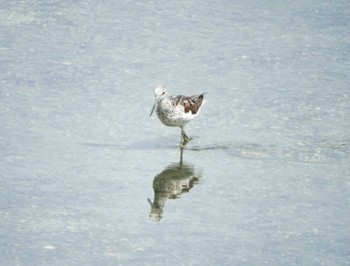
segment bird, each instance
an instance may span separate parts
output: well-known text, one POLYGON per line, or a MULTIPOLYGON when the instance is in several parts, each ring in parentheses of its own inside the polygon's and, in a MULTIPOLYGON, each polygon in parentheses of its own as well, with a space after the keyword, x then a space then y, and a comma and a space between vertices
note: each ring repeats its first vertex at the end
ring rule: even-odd
POLYGON ((151 111, 150 116, 151 117, 155 109, 157 115, 159 119, 164 125, 172 127, 181 127, 181 134, 180 147, 184 147, 190 139, 186 134, 184 130, 185 125, 197 116, 199 113, 203 104, 206 102, 204 98, 204 93, 197 95, 188 96, 180 95, 167 96, 167 91, 165 85, 159 85, 154 89, 155 101, 151 111))

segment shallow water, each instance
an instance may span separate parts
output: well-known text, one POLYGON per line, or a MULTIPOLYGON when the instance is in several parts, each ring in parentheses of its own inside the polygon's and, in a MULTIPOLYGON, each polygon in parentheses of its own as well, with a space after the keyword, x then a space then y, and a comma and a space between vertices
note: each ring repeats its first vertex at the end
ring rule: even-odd
POLYGON ((14 1, 0 3, 0 66, 1 74, 0 103, 1 174, 0 235, 1 265, 313 265, 350 265, 349 223, 350 183, 349 151, 350 111, 348 76, 350 57, 349 24, 350 6, 347 1, 290 1, 272 4, 268 1, 223 1, 214 6, 208 2, 162 3, 155 1, 135 3, 113 3, 101 1, 14 1), (192 94, 204 92, 207 101, 198 117, 188 125, 186 132, 193 138, 183 151, 178 148, 180 129, 164 127, 155 116, 148 118, 154 100, 152 90, 159 83, 166 84, 170 94, 192 94))

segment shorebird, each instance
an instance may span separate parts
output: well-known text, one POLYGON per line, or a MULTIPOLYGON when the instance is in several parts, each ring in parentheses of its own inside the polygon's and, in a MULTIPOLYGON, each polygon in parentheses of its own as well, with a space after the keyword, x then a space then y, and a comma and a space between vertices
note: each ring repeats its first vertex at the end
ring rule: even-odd
POLYGON ((155 101, 150 115, 151 117, 155 109, 158 117, 163 124, 167 126, 176 127, 181 127, 181 135, 180 148, 187 144, 190 139, 184 132, 184 126, 199 114, 201 107, 205 102, 204 97, 204 93, 199 95, 187 96, 180 95, 176 96, 166 96, 166 89, 164 85, 159 85, 154 89, 155 101))

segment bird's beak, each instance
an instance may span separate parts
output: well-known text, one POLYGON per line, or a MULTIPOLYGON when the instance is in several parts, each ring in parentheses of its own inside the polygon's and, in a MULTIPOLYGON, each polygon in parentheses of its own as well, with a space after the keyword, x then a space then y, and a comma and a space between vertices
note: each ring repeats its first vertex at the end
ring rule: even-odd
POLYGON ((151 111, 150 116, 151 117, 153 113, 156 106, 156 100, 153 106, 151 111))

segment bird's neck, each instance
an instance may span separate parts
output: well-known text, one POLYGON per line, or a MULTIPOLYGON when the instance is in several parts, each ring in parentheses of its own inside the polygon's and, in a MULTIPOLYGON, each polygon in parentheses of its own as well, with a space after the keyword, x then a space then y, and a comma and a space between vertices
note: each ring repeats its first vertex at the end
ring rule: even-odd
POLYGON ((164 97, 157 103, 161 106, 170 106, 171 104, 171 102, 168 97, 164 97))

